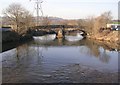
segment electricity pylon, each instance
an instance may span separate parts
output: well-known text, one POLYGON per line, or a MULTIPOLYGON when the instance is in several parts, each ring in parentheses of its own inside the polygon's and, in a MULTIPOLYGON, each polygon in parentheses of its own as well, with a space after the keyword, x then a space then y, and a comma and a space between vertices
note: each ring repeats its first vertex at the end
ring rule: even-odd
MULTIPOLYGON (((39 21, 40 17, 39 15, 41 11, 41 22, 43 19, 43 13, 41 3, 43 3, 43 1, 41 0, 34 0, 34 1, 36 5, 36 7, 35 8, 37 17, 36 18, 36 24, 38 27, 39 23, 40 19, 39 21)), ((30 0, 30 1, 31 1, 32 0, 30 0)))

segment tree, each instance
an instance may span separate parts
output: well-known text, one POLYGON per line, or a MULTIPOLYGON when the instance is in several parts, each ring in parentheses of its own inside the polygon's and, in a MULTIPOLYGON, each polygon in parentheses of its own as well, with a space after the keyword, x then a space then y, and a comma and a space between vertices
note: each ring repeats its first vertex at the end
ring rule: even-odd
POLYGON ((43 25, 50 25, 51 21, 49 18, 50 17, 45 16, 47 17, 43 17, 42 24, 43 25))
POLYGON ((93 34, 93 28, 95 21, 95 17, 93 16, 89 16, 86 20, 85 31, 89 33, 89 34, 93 34))
POLYGON ((15 26, 13 28, 13 31, 14 29, 17 33, 22 34, 26 32, 28 27, 31 25, 32 21, 32 16, 29 11, 24 8, 19 4, 15 3, 14 3, 10 5, 9 4, 8 9, 7 7, 4 11, 4 16, 7 17, 7 21, 9 21, 11 25, 15 26))
POLYGON ((98 33, 99 33, 101 27, 102 28, 106 28, 107 23, 110 23, 112 18, 111 13, 110 11, 106 12, 105 12, 96 18, 95 21, 93 30, 95 34, 98 33))
POLYGON ((90 16, 86 19, 84 20, 78 20, 78 26, 80 27, 84 27, 84 29, 87 33, 95 35, 99 33, 100 33, 101 29, 102 28, 106 28, 107 23, 110 23, 112 19, 111 12, 109 11, 107 12, 105 12, 99 16, 98 17, 90 16))
POLYGON ((68 20, 62 20, 62 22, 61 20, 59 24, 62 25, 68 25, 68 20))
POLYGON ((80 18, 77 22, 77 25, 80 27, 84 27, 85 25, 85 20, 81 19, 80 18))
POLYGON ((90 16, 86 19, 79 19, 77 23, 78 23, 78 26, 82 29, 83 29, 89 34, 93 33, 92 32, 95 20, 94 16, 90 16))

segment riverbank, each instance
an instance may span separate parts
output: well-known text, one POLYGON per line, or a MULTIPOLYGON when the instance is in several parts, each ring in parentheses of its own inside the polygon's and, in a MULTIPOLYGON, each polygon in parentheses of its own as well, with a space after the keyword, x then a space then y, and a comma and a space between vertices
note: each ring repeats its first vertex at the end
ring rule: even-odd
POLYGON ((2 34, 1 33, 2 37, 0 38, 2 38, 0 42, 1 43, 1 47, 2 47, 0 50, 0 52, 3 52, 11 49, 23 44, 32 40, 33 40, 33 36, 38 36, 39 35, 40 36, 48 34, 51 34, 55 32, 51 31, 48 32, 46 31, 41 31, 35 32, 37 31, 29 32, 29 31, 26 33, 22 35, 19 35, 17 32, 13 31, 3 31, 1 32, 2 34))
POLYGON ((99 42, 105 42, 111 44, 109 43, 113 43, 119 45, 120 45, 119 33, 120 31, 112 31, 106 30, 102 32, 95 35, 90 35, 86 37, 90 39, 97 40, 99 42))
POLYGON ((28 40, 31 40, 32 39, 32 35, 28 34, 20 35, 17 33, 13 31, 3 31, 2 34, 2 42, 1 43, 5 44, 3 43, 15 42, 24 42, 28 40))
POLYGON ((0 42, 2 49, 1 47, 0 52, 3 52, 11 49, 23 44, 32 40, 33 40, 32 35, 28 34, 23 35, 19 35, 19 34, 13 31, 3 31, 2 34, 2 38, 0 42))
MULTIPOLYGON (((1 44, 2 46, 1 45, 2 49, 0 49, 0 51, 1 53, 14 48, 26 43, 32 41, 34 39, 29 39, 22 41, 18 41, 6 42, 1 44)), ((25 39, 24 37, 23 39, 25 39)))
POLYGON ((88 36, 88 38, 95 39, 101 41, 115 42, 119 44, 120 43, 119 36, 119 31, 106 31, 108 30, 104 31, 101 33, 99 33, 95 35, 88 36))

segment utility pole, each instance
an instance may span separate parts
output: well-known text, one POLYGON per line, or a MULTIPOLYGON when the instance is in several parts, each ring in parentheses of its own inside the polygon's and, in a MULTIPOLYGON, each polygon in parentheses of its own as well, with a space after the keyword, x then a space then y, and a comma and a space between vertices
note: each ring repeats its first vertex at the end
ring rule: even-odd
MULTIPOLYGON (((36 7, 35 8, 37 17, 36 18, 36 26, 39 26, 40 23, 38 22, 40 21, 39 18, 40 20, 39 12, 41 12, 41 23, 43 19, 43 13, 41 3, 43 3, 43 1, 41 0, 34 0, 36 5, 36 7)), ((32 0, 30 0, 30 1, 31 1, 32 0)))

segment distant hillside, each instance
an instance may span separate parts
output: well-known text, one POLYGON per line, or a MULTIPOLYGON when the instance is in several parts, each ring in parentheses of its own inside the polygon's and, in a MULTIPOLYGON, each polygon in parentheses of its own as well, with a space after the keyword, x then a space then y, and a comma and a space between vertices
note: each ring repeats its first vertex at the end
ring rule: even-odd
MULTIPOLYGON (((50 17, 39 17, 40 22, 42 19, 46 21, 49 21, 51 25, 52 24, 59 24, 64 21, 65 21, 65 19, 57 17, 53 17, 49 16, 50 17)), ((36 18, 38 17, 33 17, 33 22, 36 22, 36 18)))
POLYGON ((49 21, 50 19, 51 24, 60 24, 66 20, 61 18, 55 17, 48 17, 49 21))
POLYGON ((47 17, 51 20, 61 21, 64 20, 63 18, 55 17, 47 17))
MULTIPOLYGON (((86 20, 88 19, 74 19, 70 20, 57 17, 49 16, 47 17, 43 17, 43 21, 44 19, 45 21, 43 22, 49 21, 51 25, 59 25, 64 24, 73 25, 71 24, 75 25, 77 25, 75 24, 79 22, 77 21, 86 20)), ((2 22, 2 25, 10 25, 10 22, 5 18, 7 17, 0 17, 0 23, 1 21, 0 25, 2 22), (1 18, 2 18, 2 19, 1 20, 1 18)), ((36 23, 36 18, 38 17, 33 17, 33 23, 36 23)), ((120 22, 120 20, 112 20, 113 23, 120 22)), ((39 17, 40 23, 42 19, 42 17, 39 17)))

